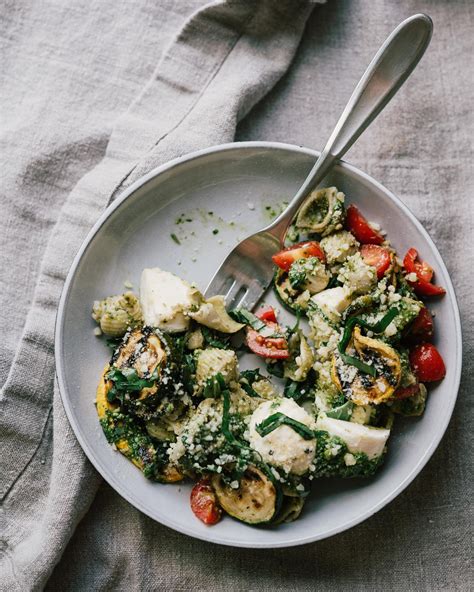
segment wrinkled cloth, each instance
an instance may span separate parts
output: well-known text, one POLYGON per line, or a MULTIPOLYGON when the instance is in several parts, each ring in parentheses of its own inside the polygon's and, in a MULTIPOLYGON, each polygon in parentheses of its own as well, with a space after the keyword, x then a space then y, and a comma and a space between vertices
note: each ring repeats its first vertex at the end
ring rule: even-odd
POLYGON ((2 191, 6 212, 2 233, 3 285, 6 291, 4 306, 17 309, 12 314, 23 329, 18 345, 18 329, 7 316, 6 325, 17 337, 8 339, 2 348, 3 374, 1 431, 2 447, 0 478, 3 509, 1 583, 7 590, 41 589, 59 559, 75 527, 91 503, 100 481, 75 439, 66 418, 54 379, 54 322, 61 289, 74 255, 99 214, 122 189, 153 167, 190 151, 234 139, 236 124, 267 93, 287 69, 295 53, 313 4, 305 1, 245 0, 221 0, 207 5, 190 14, 197 4, 165 2, 159 5, 143 2, 98 4, 57 3, 14 5, 4 14, 4 42, 7 58, 4 85, 8 86, 2 142, 2 158, 5 175, 2 191), (66 189, 71 177, 81 177, 68 196, 66 189), (182 27, 165 50, 164 45, 178 24, 182 27), (38 276, 34 292, 24 284, 33 280, 30 275, 38 276), (43 247, 44 255, 39 270, 37 252, 43 247), (27 321, 21 314, 28 307, 27 321))
MULTIPOLYGON (((472 412, 469 398, 473 389, 472 270, 474 259, 471 237, 473 221, 472 97, 474 93, 472 23, 474 10, 469 0, 449 2, 333 0, 313 11, 295 59, 287 75, 244 117, 287 67, 270 76, 265 89, 248 80, 245 94, 218 102, 223 82, 217 74, 211 82, 219 92, 202 99, 216 106, 211 124, 189 115, 189 134, 173 152, 173 131, 163 138, 161 107, 153 103, 136 126, 141 130, 138 147, 125 131, 134 121, 132 109, 156 89, 161 98, 162 76, 152 72, 174 34, 201 3, 184 1, 152 5, 145 2, 104 3, 94 8, 78 4, 12 4, 3 16, 2 44, 7 58, 0 69, 3 84, 0 156, 2 160, 0 269, 2 326, 6 333, 0 344, 0 372, 6 383, 2 397, 11 397, 19 416, 12 438, 10 457, 1 459, 16 476, 3 503, 10 523, 3 544, 0 584, 11 589, 40 588, 62 554, 47 586, 51 590, 331 590, 462 591, 472 589, 472 412), (464 336, 464 371, 459 399, 445 438, 423 472, 397 499, 364 523, 335 537, 299 548, 272 550, 232 549, 198 541, 169 530, 135 510, 98 477, 80 452, 56 394, 51 416, 43 416, 51 407, 52 377, 48 363, 51 342, 40 339, 54 308, 40 284, 34 308, 30 309, 36 283, 48 268, 39 269, 48 240, 61 273, 49 271, 48 282, 57 281, 56 295, 63 279, 66 260, 76 250, 54 226, 64 202, 63 216, 75 225, 89 211, 91 225, 110 197, 142 173, 176 155, 233 138, 238 119, 236 140, 275 140, 321 148, 360 75, 383 39, 403 18, 422 9, 433 17, 436 30, 428 53, 393 102, 350 151, 347 158, 398 194, 427 228, 439 248, 451 274, 460 305, 464 336), (130 159, 131 165, 125 172, 117 165, 110 185, 102 186, 92 170, 67 197, 76 182, 102 159, 106 149, 110 164, 130 159), (42 395, 49 400, 49 406, 38 404, 45 426, 28 412, 42 395), (19 352, 32 346, 34 363, 19 352), (78 208, 68 205, 71 195, 78 195, 78 208), (66 98, 72 102, 69 110, 63 108, 66 98)), ((287 39, 287 26, 295 26, 295 14, 281 22, 280 39, 287 39)), ((193 47, 187 58, 200 49, 189 29, 183 41, 193 47)), ((243 85, 247 73, 237 67, 235 82, 243 85)), ((232 50, 222 69, 230 80, 229 62, 235 54, 232 50)), ((194 81, 195 67, 189 67, 187 85, 194 81)), ((299 14, 301 30, 310 8, 299 14)))

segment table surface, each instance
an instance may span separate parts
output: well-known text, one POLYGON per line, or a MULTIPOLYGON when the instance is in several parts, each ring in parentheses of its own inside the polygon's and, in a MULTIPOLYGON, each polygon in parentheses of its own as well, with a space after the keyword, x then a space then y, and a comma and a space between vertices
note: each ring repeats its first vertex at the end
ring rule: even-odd
POLYGON ((461 309, 464 332, 465 359, 464 376, 458 403, 444 440, 423 472, 398 498, 366 522, 331 539, 297 548, 259 551, 221 547, 185 537, 153 522, 132 508, 105 484, 78 528, 48 584, 48 589, 78 589, 87 570, 90 590, 120 588, 183 590, 349 590, 469 590, 472 530, 472 428, 470 396, 472 392, 473 328, 467 321, 473 304, 471 274, 473 259, 471 235, 473 219, 472 106, 474 87, 472 60, 473 3, 468 0, 434 1, 332 0, 314 10, 291 70, 240 124, 236 140, 271 140, 321 148, 360 75, 383 39, 400 20, 420 10, 433 16, 435 31, 431 47, 419 67, 393 102, 350 151, 347 159, 376 178, 402 198, 431 233, 451 273, 461 309), (140 543, 135 552, 148 558, 135 564, 120 553, 120 540, 131 532, 140 543), (97 548, 97 532, 108 532, 109 549, 97 548), (122 523, 122 529, 113 529, 113 523, 122 523), (106 572, 113 581, 101 581, 106 572))

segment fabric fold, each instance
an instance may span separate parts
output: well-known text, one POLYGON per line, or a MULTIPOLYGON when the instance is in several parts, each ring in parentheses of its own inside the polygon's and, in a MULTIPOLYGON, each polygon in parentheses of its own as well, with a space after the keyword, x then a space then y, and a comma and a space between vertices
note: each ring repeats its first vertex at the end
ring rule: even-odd
POLYGON ((153 168, 171 159, 193 150, 233 140, 237 122, 268 92, 287 69, 294 55, 314 3, 301 0, 260 0, 226 0, 211 3, 193 14, 165 52, 151 79, 129 109, 116 120, 102 161, 81 179, 67 198, 58 220, 50 235, 33 301, 15 358, 2 391, 0 428, 4 446, 0 464, 1 492, 4 514, 2 538, 3 542, 1 573, 6 575, 1 585, 10 590, 40 589, 58 560, 75 527, 91 503, 100 480, 85 457, 67 421, 57 388, 53 388, 54 366, 54 328, 56 309, 63 283, 73 258, 88 231, 106 206, 122 189, 153 168))

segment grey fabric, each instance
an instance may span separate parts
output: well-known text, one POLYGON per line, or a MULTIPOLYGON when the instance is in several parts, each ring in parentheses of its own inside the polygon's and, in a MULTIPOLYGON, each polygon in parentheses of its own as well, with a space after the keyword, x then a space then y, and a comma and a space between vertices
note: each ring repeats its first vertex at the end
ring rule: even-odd
MULTIPOLYGON (((155 523, 130 506, 105 484, 101 484, 92 506, 76 530, 48 584, 50 590, 396 590, 472 590, 472 417, 469 397, 473 389, 472 269, 474 262, 471 235, 473 220, 472 97, 474 92, 472 30, 473 8, 470 0, 435 1, 333 0, 314 11, 290 72, 240 124, 236 139, 278 140, 320 148, 363 69, 386 34, 405 16, 423 9, 435 19, 435 35, 428 53, 401 93, 351 151, 347 158, 380 180, 402 198, 431 232, 451 273, 461 306, 465 351, 464 376, 458 404, 444 440, 424 471, 402 495, 364 524, 331 539, 300 548, 261 552, 220 547, 185 537, 155 523)), ((289 49, 275 72, 271 63, 260 64, 259 78, 237 67, 238 50, 251 51, 253 40, 244 35, 209 85, 215 92, 202 95, 203 107, 213 106, 213 126, 203 131, 195 111, 178 128, 164 138, 162 111, 164 60, 152 78, 153 69, 173 33, 196 6, 187 1, 155 4, 104 2, 93 9, 80 4, 15 4, 3 11, 5 61, 2 70, 2 115, 9 114, 1 129, 2 187, 1 285, 3 338, 0 347, 0 372, 5 380, 16 350, 21 345, 3 393, 18 416, 16 431, 4 439, 12 453, 2 454, 2 479, 8 477, 7 486, 23 470, 4 502, 9 521, 0 581, 8 589, 40 588, 93 497, 99 480, 82 456, 56 397, 53 415, 46 421, 51 399, 50 338, 54 301, 76 241, 98 214, 110 195, 152 166, 180 153, 232 138, 236 123, 278 78, 292 55, 289 49), (107 147, 103 185, 96 168, 74 189, 61 216, 67 230, 51 230, 68 193, 85 172, 100 161, 107 147), (51 236, 41 286, 20 343, 46 243, 51 236), (127 115, 124 111, 150 77, 152 81, 127 115), (222 100, 222 85, 226 80, 235 93, 222 100), (138 122, 133 116, 135 108, 142 114, 138 122), (129 126, 142 132, 128 134, 129 126), (26 387, 23 367, 30 378, 26 387)), ((282 18, 278 39, 295 49, 299 30, 294 18, 282 18)), ((185 61, 199 53, 194 30, 187 29, 174 48, 192 47, 185 61)), ((199 93, 201 63, 193 61, 185 80, 199 93)), ((232 30, 223 36, 215 47, 229 47, 232 30)), ((308 10, 297 13, 302 28, 308 10)))
POLYGON ((127 185, 150 168, 189 151, 234 139, 236 124, 286 71, 299 43, 307 17, 313 6, 309 1, 223 0, 211 3, 190 16, 164 53, 162 43, 143 41, 162 34, 164 39, 196 7, 190 2, 159 6, 133 2, 133 10, 110 3, 95 9, 86 5, 13 6, 5 15, 8 26, 4 37, 8 90, 5 105, 7 124, 2 131, 2 157, 6 179, 1 188, 7 216, 2 245, 6 327, 12 304, 23 332, 20 339, 5 342, 3 361, 11 362, 2 391, 2 448, 0 476, 3 507, 1 583, 7 589, 41 589, 75 528, 95 495, 99 481, 71 432, 56 387, 53 394, 54 368, 53 345, 56 308, 67 271, 85 235, 109 201, 127 185), (29 252, 45 249, 33 297, 22 294, 24 277, 29 277, 29 252), (89 168, 101 155, 103 159, 81 178, 64 201, 64 176, 89 168), (143 55, 146 66, 134 71, 143 55), (63 170, 66 162, 71 163, 72 171, 63 170), (28 303, 26 323, 23 310, 28 303), (109 44, 117 51, 108 53, 109 44))

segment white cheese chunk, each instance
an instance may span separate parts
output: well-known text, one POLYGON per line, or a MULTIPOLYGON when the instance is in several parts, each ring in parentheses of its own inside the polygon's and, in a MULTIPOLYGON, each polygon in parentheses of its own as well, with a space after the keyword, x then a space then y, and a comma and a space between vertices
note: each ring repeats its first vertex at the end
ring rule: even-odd
POLYGON ((201 294, 188 283, 169 272, 156 268, 143 269, 140 285, 140 302, 145 324, 154 327, 171 332, 178 332, 186 330, 189 326, 190 320, 186 313, 199 305, 202 298, 201 294))
POLYGON ((283 398, 264 402, 255 410, 250 420, 249 429, 249 443, 261 455, 263 460, 276 467, 281 467, 287 472, 301 475, 307 472, 314 459, 316 447, 316 439, 306 440, 291 427, 287 425, 281 425, 264 437, 260 436, 256 430, 256 426, 273 414, 279 412, 313 429, 314 421, 310 415, 292 399, 283 398))
POLYGON ((332 436, 340 437, 346 444, 349 451, 353 453, 360 452, 365 453, 370 460, 379 457, 383 452, 390 433, 389 429, 371 427, 359 424, 327 417, 323 412, 318 418, 316 425, 316 429, 328 432, 332 436))
POLYGON ((332 320, 336 321, 339 319, 340 315, 349 305, 351 301, 351 293, 349 289, 345 287, 337 287, 325 290, 311 297, 311 301, 319 307, 322 311, 327 316, 332 320))

